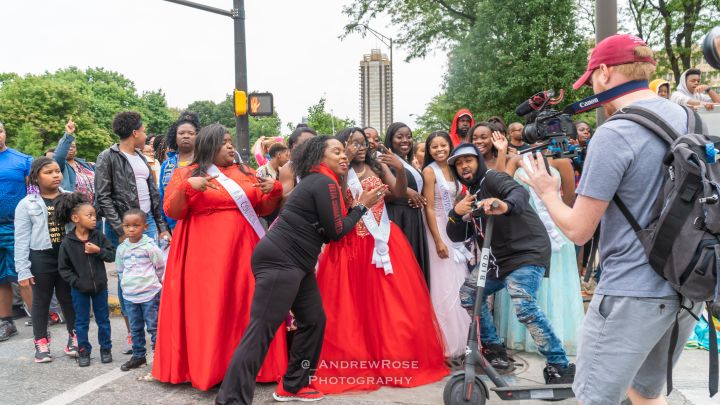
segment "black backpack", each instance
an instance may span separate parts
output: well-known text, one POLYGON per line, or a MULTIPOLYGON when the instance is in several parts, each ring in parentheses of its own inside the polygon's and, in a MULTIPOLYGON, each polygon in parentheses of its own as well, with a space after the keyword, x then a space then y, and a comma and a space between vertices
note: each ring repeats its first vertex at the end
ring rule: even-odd
MULTIPOLYGON (((688 118, 687 134, 681 134, 653 111, 638 107, 625 107, 607 120, 626 119, 641 125, 657 135, 670 146, 663 160, 665 172, 664 184, 654 204, 649 224, 642 228, 616 193, 613 200, 633 228, 643 247, 653 270, 670 283, 680 296, 682 308, 698 319, 690 310, 694 305, 684 306, 684 302, 706 302, 711 315, 711 302, 717 300, 720 289, 718 270, 720 263, 720 162, 720 137, 707 135, 707 131, 697 113, 686 107, 688 118)), ((710 397, 718 391, 718 353, 716 333, 710 316, 710 397)), ((679 329, 677 318, 673 327, 668 355, 667 379, 668 395, 672 390, 672 355, 677 344, 679 329)))

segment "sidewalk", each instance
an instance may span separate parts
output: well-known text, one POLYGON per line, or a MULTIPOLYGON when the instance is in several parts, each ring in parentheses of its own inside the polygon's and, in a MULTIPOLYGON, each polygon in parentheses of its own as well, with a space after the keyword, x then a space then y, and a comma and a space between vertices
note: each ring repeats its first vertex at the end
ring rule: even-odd
MULTIPOLYGON (((136 403, 213 403, 216 391, 202 392, 196 390, 187 384, 173 386, 156 382, 142 384, 136 389, 132 389, 133 381, 124 379, 117 381, 131 392, 116 388, 109 392, 97 391, 76 403, 117 403, 121 397, 136 403)), ((710 399, 708 392, 708 352, 699 350, 685 350, 674 372, 674 383, 675 389, 668 399, 671 405, 707 405, 720 403, 717 399, 710 399)), ((425 405, 442 404, 443 389, 448 378, 440 382, 420 387, 407 389, 393 388, 385 388, 372 392, 329 396, 321 403, 336 405, 410 404, 425 405)), ((535 385, 543 383, 542 370, 545 364, 544 360, 540 355, 520 352, 513 355, 521 365, 513 375, 507 377, 509 384, 535 385)), ((120 312, 117 296, 117 277, 114 270, 114 264, 108 264, 108 279, 111 310, 113 314, 119 316, 120 312)), ((256 390, 255 403, 275 403, 272 398, 275 384, 259 384, 256 390)), ((548 404, 543 401, 502 401, 494 392, 490 391, 490 399, 485 403, 489 404, 514 403, 519 405, 540 404, 548 404)), ((560 405, 578 404, 575 398, 556 402, 560 405)), ((113 322, 116 331, 123 327, 118 319, 113 322)), ((494 385, 485 378, 488 390, 494 385)), ((137 372, 135 378, 142 373, 137 372)))

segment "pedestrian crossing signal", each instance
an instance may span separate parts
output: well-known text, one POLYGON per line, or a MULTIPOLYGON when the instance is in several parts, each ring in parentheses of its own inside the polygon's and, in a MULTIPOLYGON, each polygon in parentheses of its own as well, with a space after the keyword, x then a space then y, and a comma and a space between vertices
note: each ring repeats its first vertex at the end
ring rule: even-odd
POLYGON ((234 92, 234 112, 237 117, 242 116, 247 114, 247 97, 246 92, 235 89, 234 92))
POLYGON ((273 113, 273 95, 270 93, 252 93, 248 95, 249 104, 249 115, 254 116, 271 116, 273 113))

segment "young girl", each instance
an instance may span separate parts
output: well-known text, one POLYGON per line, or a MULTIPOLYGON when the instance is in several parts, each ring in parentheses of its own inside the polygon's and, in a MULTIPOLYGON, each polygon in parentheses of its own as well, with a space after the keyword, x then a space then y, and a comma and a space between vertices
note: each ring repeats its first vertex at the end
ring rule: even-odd
POLYGON ((482 154, 486 165, 488 169, 493 169, 501 172, 506 170, 507 153, 508 143, 507 139, 499 130, 495 124, 488 122, 478 122, 469 131, 471 142, 477 146, 482 154))
POLYGON ((429 251, 430 282, 432 286, 430 293, 432 301, 445 342, 445 356, 452 365, 453 359, 458 359, 464 353, 471 319, 467 312, 461 305, 459 291, 467 275, 467 263, 470 253, 463 243, 452 243, 446 233, 446 225, 448 221, 448 214, 453 208, 456 197, 461 193, 461 187, 454 179, 447 161, 453 150, 451 138, 447 132, 439 131, 431 134, 426 140, 423 175, 424 179, 423 195, 428 202, 424 212, 427 223, 427 236, 429 251))
POLYGON ((31 312, 35 347, 35 362, 40 363, 52 361, 49 345, 49 336, 47 331, 50 302, 54 291, 61 306, 69 336, 64 352, 70 356, 77 357, 77 341, 74 331, 75 318, 69 284, 60 277, 58 270, 58 256, 61 242, 66 232, 57 220, 55 213, 55 202, 62 192, 60 188, 62 174, 56 161, 50 158, 40 157, 32 163, 28 182, 38 191, 28 194, 18 205, 15 212, 15 248, 14 257, 20 286, 32 285, 33 299, 31 312))
POLYGON ((73 307, 76 314, 75 323, 79 355, 78 362, 80 367, 90 366, 90 355, 92 347, 88 338, 88 334, 91 304, 98 329, 98 337, 102 363, 108 363, 112 361, 111 346, 111 333, 109 316, 107 278, 104 262, 112 262, 115 258, 115 252, 109 240, 100 232, 96 230, 96 211, 85 195, 77 193, 63 194, 58 197, 56 204, 56 216, 60 224, 74 223, 75 230, 67 234, 60 246, 58 270, 62 279, 70 285, 73 307))

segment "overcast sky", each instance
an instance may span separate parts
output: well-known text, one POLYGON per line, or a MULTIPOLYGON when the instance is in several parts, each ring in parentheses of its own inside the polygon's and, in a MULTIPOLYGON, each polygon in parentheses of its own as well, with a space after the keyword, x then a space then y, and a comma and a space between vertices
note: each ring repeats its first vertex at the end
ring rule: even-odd
MULTIPOLYGON (((119 72, 135 82, 138 91, 160 89, 165 93, 170 106, 181 108, 196 100, 221 101, 234 87, 233 24, 230 18, 158 0, 3 0, 0 4, 0 72, 39 73, 73 65, 81 68, 102 67, 119 72)), ((340 9, 352 0, 245 0, 249 90, 273 92, 276 107, 284 123, 299 122, 309 107, 325 95, 328 107, 338 116, 354 118, 359 124, 359 60, 373 48, 381 48, 385 54, 388 49, 372 36, 354 35, 342 41, 338 39, 346 20, 340 9)), ((415 120, 411 114, 422 114, 427 103, 440 91, 447 58, 445 52, 438 52, 424 59, 404 63, 405 51, 396 47, 394 51, 395 87, 395 120, 413 125, 415 120)), ((373 23, 373 28, 389 36, 397 32, 396 27, 387 27, 386 20, 373 23)), ((232 0, 196 0, 205 4, 225 9, 232 8, 232 0)))

